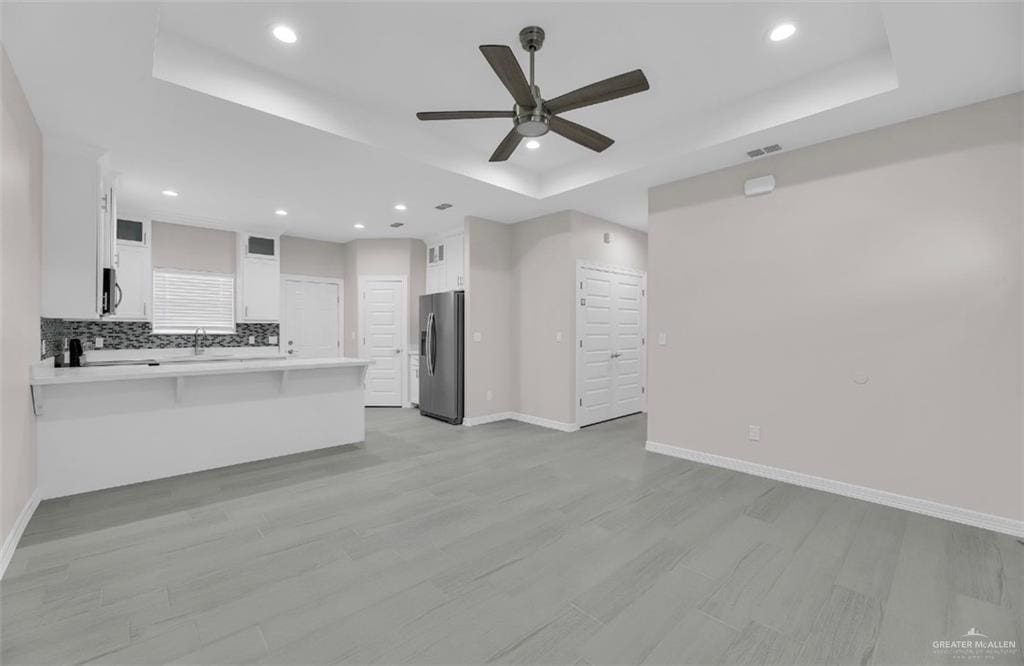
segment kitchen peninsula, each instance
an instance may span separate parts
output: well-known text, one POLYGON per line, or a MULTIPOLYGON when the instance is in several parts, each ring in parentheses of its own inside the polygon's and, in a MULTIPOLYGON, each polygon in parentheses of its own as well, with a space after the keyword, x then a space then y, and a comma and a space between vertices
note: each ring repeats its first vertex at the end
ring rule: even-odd
POLYGON ((364 378, 370 361, 350 358, 203 358, 199 357, 96 367, 56 368, 45 362, 32 367, 31 384, 38 436, 38 488, 41 499, 52 498, 268 458, 363 441, 365 435, 364 378))

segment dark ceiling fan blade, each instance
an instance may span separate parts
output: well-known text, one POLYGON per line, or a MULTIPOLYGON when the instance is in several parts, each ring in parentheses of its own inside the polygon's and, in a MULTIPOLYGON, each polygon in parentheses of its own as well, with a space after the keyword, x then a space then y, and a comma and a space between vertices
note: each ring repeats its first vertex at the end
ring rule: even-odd
POLYGON ((526 108, 531 108, 535 106, 535 101, 529 84, 511 48, 505 45, 480 45, 480 50, 499 78, 511 94, 517 104, 526 108))
POLYGON ((639 69, 606 79, 583 87, 547 101, 545 106, 551 114, 557 114, 648 90, 650 86, 642 70, 639 69))
POLYGON ((500 143, 488 161, 492 162, 505 161, 510 157, 519 144, 522 139, 522 135, 518 132, 516 128, 513 128, 500 143))
POLYGON ((560 117, 554 116, 550 118, 549 125, 550 130, 572 141, 597 152, 602 152, 614 143, 614 140, 591 129, 560 117))
POLYGON ((416 115, 419 120, 424 121, 442 120, 465 119, 508 118, 515 118, 514 111, 439 111, 437 112, 418 112, 416 115))

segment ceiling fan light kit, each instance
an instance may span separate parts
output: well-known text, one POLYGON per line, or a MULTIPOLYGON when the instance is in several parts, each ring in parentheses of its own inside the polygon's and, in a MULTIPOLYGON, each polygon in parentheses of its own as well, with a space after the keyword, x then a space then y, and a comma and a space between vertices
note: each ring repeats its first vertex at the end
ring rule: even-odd
POLYGON ((642 70, 638 69, 580 88, 550 100, 544 100, 535 81, 535 55, 543 46, 545 33, 539 26, 528 26, 519 32, 520 45, 530 54, 528 81, 511 48, 505 45, 480 45, 481 52, 514 100, 512 111, 449 111, 416 113, 421 121, 464 119, 501 118, 512 119, 513 127, 501 142, 490 158, 491 162, 508 160, 523 138, 539 138, 551 131, 596 152, 601 152, 614 143, 612 139, 586 127, 560 117, 561 113, 645 91, 650 87, 642 70))

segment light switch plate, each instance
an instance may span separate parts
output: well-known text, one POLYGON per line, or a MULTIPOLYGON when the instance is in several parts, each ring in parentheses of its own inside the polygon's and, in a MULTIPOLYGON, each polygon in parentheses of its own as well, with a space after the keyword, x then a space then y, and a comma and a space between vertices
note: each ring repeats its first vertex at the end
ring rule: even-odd
POLYGON ((555 335, 555 341, 559 343, 562 342, 562 333, 561 331, 557 331, 555 335))
POLYGON ((759 442, 761 438, 761 429, 759 425, 748 425, 748 437, 749 441, 754 442, 759 442))
POLYGON ((662 346, 667 344, 667 334, 663 332, 658 334, 658 344, 662 346))
POLYGON ((473 333, 473 341, 476 342, 481 342, 482 340, 482 336, 481 332, 477 331, 476 331, 474 332, 473 333))
POLYGON ((104 343, 104 338, 102 337, 97 336, 95 339, 94 344, 94 349, 103 349, 104 343))

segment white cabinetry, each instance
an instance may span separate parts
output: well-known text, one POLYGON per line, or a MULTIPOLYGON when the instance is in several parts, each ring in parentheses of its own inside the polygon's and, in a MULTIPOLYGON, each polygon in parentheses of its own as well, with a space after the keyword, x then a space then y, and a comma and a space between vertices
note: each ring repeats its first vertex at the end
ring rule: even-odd
POLYGON ((409 392, 409 402, 414 405, 419 405, 419 354, 411 352, 409 366, 410 371, 409 392))
POLYGON ((151 314, 152 280, 150 236, 150 220, 142 218, 120 218, 116 220, 115 233, 116 241, 114 257, 114 266, 116 270, 116 313, 109 318, 118 320, 149 321, 151 314))
POLYGON ((239 233, 238 256, 236 275, 236 320, 240 322, 278 322, 280 318, 280 281, 279 236, 239 233))
POLYGON ((42 294, 41 313, 45 318, 98 319, 102 268, 111 266, 114 252, 113 234, 109 232, 110 219, 115 214, 114 191, 115 178, 104 170, 100 152, 92 148, 52 144, 47 147, 43 162, 42 294))
POLYGON ((464 289, 465 285, 464 250, 464 237, 461 231, 456 233, 452 233, 427 242, 427 263, 425 293, 431 293, 464 289))

